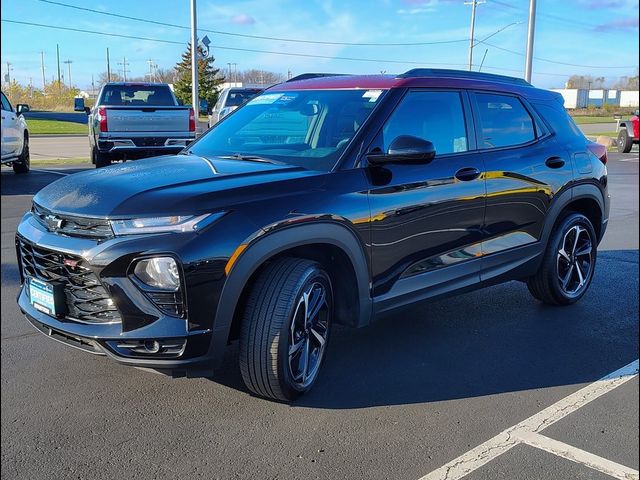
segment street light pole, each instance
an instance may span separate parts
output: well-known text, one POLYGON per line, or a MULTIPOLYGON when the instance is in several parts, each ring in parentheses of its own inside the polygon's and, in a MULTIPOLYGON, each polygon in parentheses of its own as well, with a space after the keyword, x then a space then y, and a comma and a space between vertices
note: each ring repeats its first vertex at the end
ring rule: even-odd
POLYGON ((469 46, 468 67, 469 72, 472 70, 473 60, 474 36, 475 25, 476 9, 477 5, 486 2, 482 1, 473 0, 470 2, 465 2, 465 5, 471 5, 472 7, 471 21, 470 32, 469 46))
POLYGON ((525 69, 525 79, 527 82, 531 82, 533 53, 534 43, 535 22, 536 10, 536 0, 530 0, 529 6, 529 10, 528 31, 526 52, 525 69))
POLYGON ((198 55, 197 32, 197 21, 196 0, 190 0, 191 10, 191 39, 192 85, 192 103, 195 115, 197 119, 199 112, 198 76, 198 55))

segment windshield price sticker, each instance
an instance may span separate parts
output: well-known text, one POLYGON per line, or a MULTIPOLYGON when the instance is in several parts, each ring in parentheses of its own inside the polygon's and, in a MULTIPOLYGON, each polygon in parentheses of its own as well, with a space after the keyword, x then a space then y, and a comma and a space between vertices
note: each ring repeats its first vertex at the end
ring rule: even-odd
POLYGON ((382 94, 382 90, 366 90, 362 96, 362 98, 369 98, 369 102, 376 102, 380 95, 382 94))

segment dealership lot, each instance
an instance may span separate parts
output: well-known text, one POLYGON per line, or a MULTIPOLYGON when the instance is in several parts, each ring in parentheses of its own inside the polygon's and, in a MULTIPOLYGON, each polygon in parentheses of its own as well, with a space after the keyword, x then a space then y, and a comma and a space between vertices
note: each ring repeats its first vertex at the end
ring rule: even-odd
POLYGON ((230 348, 224 366, 215 379, 172 379, 120 366, 43 338, 21 317, 14 300, 19 287, 13 240, 16 225, 34 193, 48 183, 79 168, 37 168, 27 176, 15 176, 8 170, 2 170, 2 476, 8 478, 157 478, 372 478, 417 479, 434 472, 456 472, 457 458, 474 461, 486 443, 537 414, 551 415, 564 402, 579 408, 562 409, 563 415, 541 432, 546 449, 534 445, 540 438, 520 435, 515 443, 468 474, 467 478, 609 478, 601 469, 585 466, 584 455, 605 472, 638 475, 638 380, 637 375, 638 333, 638 154, 609 154, 610 191, 613 197, 609 229, 601 246, 594 283, 582 302, 569 308, 550 308, 532 301, 524 285, 515 282, 420 306, 384 319, 361 331, 335 330, 326 369, 314 391, 294 405, 277 404, 249 396, 242 384, 234 358, 236 347, 230 348), (579 450, 575 462, 553 451, 558 442, 579 450), (604 393, 578 404, 582 389, 604 393), (616 380, 595 381, 626 366, 616 380))

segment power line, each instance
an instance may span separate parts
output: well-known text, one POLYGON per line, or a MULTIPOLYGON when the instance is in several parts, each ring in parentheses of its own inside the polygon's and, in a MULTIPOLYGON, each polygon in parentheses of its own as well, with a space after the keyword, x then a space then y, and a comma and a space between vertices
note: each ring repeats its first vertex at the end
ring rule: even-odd
MULTIPOLYGON (((586 65, 580 64, 576 64, 565 62, 556 61, 539 57, 532 57, 536 60, 549 63, 566 66, 579 67, 602 69, 622 69, 635 68, 635 65, 617 66, 586 65)), ((525 56, 525 54, 514 50, 512 50, 492 44, 481 39, 478 43, 482 43, 493 48, 510 53, 516 55, 521 56, 525 56)))
MULTIPOLYGON (((280 41, 298 43, 325 45, 358 46, 380 46, 384 47, 405 46, 421 46, 467 42, 467 39, 449 40, 442 41, 422 42, 398 43, 370 43, 348 42, 341 42, 321 41, 253 35, 237 33, 199 28, 200 31, 216 34, 255 39, 280 41)), ((77 6, 51 0, 38 0, 45 3, 85 11, 98 14, 163 26, 188 30, 190 30, 190 27, 181 25, 151 20, 147 19, 97 10, 85 7, 77 6)))
MULTIPOLYGON (((224 50, 240 51, 281 55, 342 60, 400 64, 415 65, 460 66, 466 66, 466 64, 454 63, 445 63, 423 62, 392 60, 328 56, 261 50, 217 46, 216 48, 224 50)), ((2 22, 47 28, 99 35, 106 36, 150 41, 154 42, 172 44, 184 46, 183 42, 174 41, 144 37, 102 32, 80 29, 12 20, 2 18, 2 22)), ((477 43, 481 43, 494 48, 523 56, 524 54, 488 43, 483 40, 478 40, 477 43)), ((520 70, 488 66, 486 65, 482 68, 508 72, 520 72, 520 70)), ((537 75, 567 77, 569 74, 564 74, 548 72, 536 72, 537 75)), ((631 68, 629 67, 605 67, 608 68, 631 68)), ((598 66, 591 66, 591 68, 606 68, 598 66)), ((583 66, 581 65, 575 65, 569 64, 569 66, 583 66)))
MULTIPOLYGON (((224 50, 271 54, 277 55, 338 60, 399 64, 414 65, 459 66, 467 65, 462 63, 440 62, 423 62, 396 60, 365 58, 334 56, 273 51, 267 50, 253 49, 233 47, 215 46, 216 49, 224 50)), ((47 28, 106 36, 149 41, 184 46, 184 42, 175 41, 145 37, 95 31, 68 27, 13 20, 2 18, 2 22, 47 28)))

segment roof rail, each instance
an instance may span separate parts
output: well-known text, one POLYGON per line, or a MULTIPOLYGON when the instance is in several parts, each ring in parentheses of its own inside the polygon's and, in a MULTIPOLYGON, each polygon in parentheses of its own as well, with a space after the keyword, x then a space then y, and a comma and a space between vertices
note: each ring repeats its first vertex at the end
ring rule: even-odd
POLYGON ((491 81, 526 86, 531 86, 531 84, 525 80, 521 78, 500 75, 473 71, 467 71, 448 69, 416 68, 408 71, 402 74, 398 75, 398 78, 431 77, 449 77, 467 79, 473 79, 491 81))
POLYGON ((310 79, 322 77, 326 77, 341 76, 347 75, 348 74, 326 73, 305 73, 298 75, 287 80, 286 83, 291 82, 310 79))

